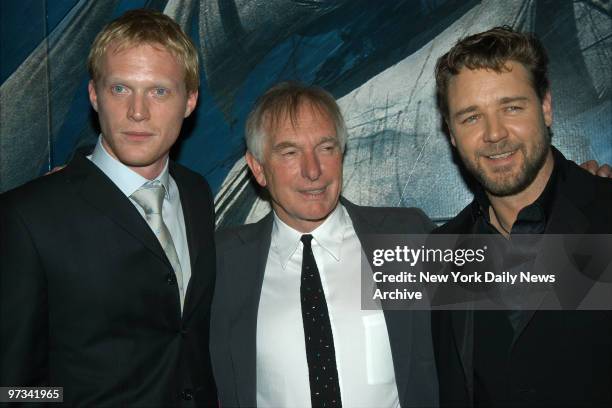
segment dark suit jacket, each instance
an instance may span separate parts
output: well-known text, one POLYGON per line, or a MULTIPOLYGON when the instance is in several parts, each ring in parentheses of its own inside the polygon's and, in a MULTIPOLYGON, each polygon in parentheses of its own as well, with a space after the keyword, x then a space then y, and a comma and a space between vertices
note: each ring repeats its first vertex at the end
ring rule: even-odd
POLYGON ((187 290, 183 317, 180 311, 179 295, 173 270, 153 232, 133 205, 103 172, 79 153, 64 170, 36 180, 0 196, 0 345, 0 385, 5 386, 64 386, 64 402, 69 405, 92 406, 164 406, 217 404, 208 350, 210 304, 214 285, 215 257, 213 236, 214 218, 210 189, 202 177, 176 164, 171 164, 170 171, 178 186, 185 219, 192 274, 187 290))
MULTIPOLYGON (((264 273, 271 241, 273 218, 271 213, 257 223, 218 232, 217 237, 217 267, 218 275, 212 309, 211 326, 211 356, 220 399, 222 407, 256 407, 256 334, 257 314, 264 273)), ((400 401, 403 407, 429 407, 437 405, 437 383, 433 361, 433 353, 428 312, 384 311, 387 326, 400 401)), ((421 210, 402 208, 377 208, 356 206, 341 197, 341 201, 346 208, 358 237, 368 234, 416 234, 429 232, 433 225, 421 210)), ((357 280, 360 272, 355 270, 357 280)))
MULTIPOLYGON (((501 395, 484 396, 498 406, 517 406, 524 407, 547 406, 555 407, 570 406, 612 406, 612 314, 608 311, 524 311, 506 357, 500 358, 497 384, 505 381, 506 389, 501 395)), ((593 176, 566 159, 555 149, 555 165, 558 172, 557 186, 545 234, 610 234, 612 230, 612 180, 593 176)), ((474 367, 474 353, 484 352, 481 348, 498 341, 494 335, 488 339, 479 339, 481 347, 474 349, 474 313, 469 311, 434 312, 432 325, 440 383, 441 406, 473 406, 474 389, 479 387, 477 382, 488 379, 479 379, 474 367)), ((456 217, 434 232, 443 234, 466 234, 475 233, 477 203, 473 202, 456 217)), ((540 256, 555 256, 555 254, 541 254, 540 256)))

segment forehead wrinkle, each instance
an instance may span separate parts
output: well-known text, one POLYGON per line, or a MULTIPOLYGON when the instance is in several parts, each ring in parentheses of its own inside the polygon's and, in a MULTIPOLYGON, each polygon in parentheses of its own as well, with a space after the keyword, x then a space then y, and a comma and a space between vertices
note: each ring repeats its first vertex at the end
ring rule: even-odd
POLYGON ((317 120, 328 121, 335 127, 330 115, 322 105, 313 101, 308 98, 291 95, 286 97, 282 101, 278 101, 267 109, 263 117, 263 129, 270 134, 279 131, 282 125, 289 121, 293 130, 298 129, 302 109, 310 109, 310 111, 317 120))
POLYGON ((529 74, 520 69, 514 76, 510 76, 516 69, 511 65, 506 65, 507 70, 503 72, 499 72, 489 69, 462 69, 460 73, 449 80, 448 92, 454 89, 454 99, 459 103, 464 102, 464 90, 472 95, 475 103, 465 107, 461 107, 457 110, 457 114, 468 112, 475 108, 486 105, 497 104, 501 105, 503 104, 521 101, 528 101, 532 99, 528 92, 534 91, 529 80, 529 74))

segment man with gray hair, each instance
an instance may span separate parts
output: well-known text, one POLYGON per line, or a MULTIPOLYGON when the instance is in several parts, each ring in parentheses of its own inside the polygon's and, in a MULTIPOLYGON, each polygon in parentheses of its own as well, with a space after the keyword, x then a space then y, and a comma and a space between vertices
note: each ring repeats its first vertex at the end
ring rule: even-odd
POLYGON ((217 278, 211 316, 211 357, 221 405, 225 407, 277 406, 296 407, 392 407, 437 406, 437 387, 428 312, 361 310, 360 271, 362 240, 365 234, 427 233, 434 225, 419 209, 360 207, 341 197, 343 155, 348 135, 340 110, 332 96, 320 88, 287 82, 273 87, 260 97, 248 118, 246 129, 247 151, 246 160, 257 183, 266 189, 273 211, 257 223, 222 231, 217 234, 217 278))

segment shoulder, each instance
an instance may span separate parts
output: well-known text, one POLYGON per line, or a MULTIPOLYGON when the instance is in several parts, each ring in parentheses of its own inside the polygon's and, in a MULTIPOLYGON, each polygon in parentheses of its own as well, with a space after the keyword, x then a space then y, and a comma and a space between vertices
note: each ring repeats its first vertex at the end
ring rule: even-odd
POLYGON ((205 178, 201 174, 194 171, 180 164, 175 162, 170 162, 170 173, 177 183, 186 186, 192 186, 205 188, 208 193, 211 194, 210 186, 205 178))
POLYGON ((198 213, 203 213, 212 214, 210 218, 214 219, 214 198, 210 187, 207 181, 202 175, 183 166, 174 162, 170 162, 170 174, 174 180, 180 192, 180 196, 182 205, 193 210, 191 214, 198 213))
POLYGON ((593 175, 572 161, 566 159, 562 153, 554 147, 552 147, 553 153, 558 174, 558 188, 557 192, 567 197, 577 205, 596 202, 609 204, 612 199, 612 179, 593 175))
POLYGON ((594 231, 609 231, 612 226, 612 179, 592 175, 588 172, 572 162, 566 161, 561 175, 561 179, 558 185, 559 204, 554 207, 557 215, 562 216, 566 216, 566 211, 576 209, 588 219, 594 231))
POLYGON ((604 195, 596 198, 603 199, 601 198, 610 199, 612 196, 612 178, 602 177, 593 175, 573 162, 565 159, 563 166, 563 182, 562 186, 564 191, 577 193, 581 191, 590 195, 595 196, 602 193, 604 195))
POLYGON ((476 204, 473 202, 465 207, 458 215, 454 217, 446 223, 434 229, 433 234, 457 234, 468 233, 472 229, 474 221, 472 215, 472 206, 476 204))
POLYGON ((246 224, 242 225, 222 228, 215 232, 215 240, 217 248, 220 252, 230 248, 234 248, 253 241, 263 240, 266 234, 270 235, 272 226, 272 213, 270 213, 262 219, 255 223, 246 224))
POLYGON ((361 206, 354 204, 343 198, 342 203, 353 220, 353 221, 364 222, 375 224, 377 228, 385 233, 391 234, 398 233, 428 233, 436 226, 420 208, 388 207, 379 207, 361 206))
POLYGON ((422 209, 414 207, 362 207, 365 214, 374 214, 379 213, 384 214, 388 221, 396 221, 406 223, 428 225, 433 225, 432 222, 422 209))
POLYGON ((41 176, 11 190, 0 194, 0 205, 3 211, 7 211, 10 208, 17 208, 21 211, 40 210, 51 207, 54 202, 62 202, 72 195, 75 187, 80 181, 69 167, 65 168, 52 174, 41 176))
POLYGON ((253 229, 254 224, 247 224, 243 225, 228 227, 223 227, 215 232, 215 240, 218 248, 223 245, 227 245, 234 241, 238 241, 242 233, 253 229))

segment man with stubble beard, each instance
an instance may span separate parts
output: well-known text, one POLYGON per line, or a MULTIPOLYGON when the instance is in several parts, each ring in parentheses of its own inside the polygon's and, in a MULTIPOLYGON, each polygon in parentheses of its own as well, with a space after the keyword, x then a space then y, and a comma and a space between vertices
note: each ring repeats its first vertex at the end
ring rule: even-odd
MULTIPOLYGON (((450 141, 470 174, 476 179, 475 198, 462 212, 435 232, 443 234, 500 234, 509 239, 518 234, 609 234, 612 230, 612 180, 593 176, 566 159, 551 143, 550 127, 553 123, 552 100, 547 73, 548 60, 544 48, 534 36, 518 32, 508 27, 499 27, 464 38, 437 61, 436 78, 439 107, 450 133, 450 141)), ((501 406, 524 407, 549 406, 612 406, 612 315, 607 311, 509 311, 448 311, 434 313, 433 326, 442 406, 501 406)))

